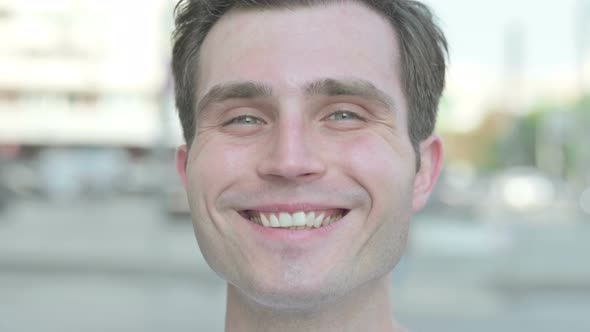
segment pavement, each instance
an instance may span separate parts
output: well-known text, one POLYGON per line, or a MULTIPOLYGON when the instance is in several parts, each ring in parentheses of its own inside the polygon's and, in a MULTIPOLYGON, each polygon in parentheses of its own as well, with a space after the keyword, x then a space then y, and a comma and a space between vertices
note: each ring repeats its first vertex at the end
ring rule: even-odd
MULTIPOLYGON (((158 197, 119 196, 65 201, 50 201, 42 199, 16 200, 0 212, 0 332, 40 331, 218 331, 222 331, 225 290, 224 284, 207 266, 198 249, 189 218, 168 215, 158 197)), ((585 256, 590 250, 590 224, 583 221, 554 224, 531 225, 514 222, 480 223, 455 218, 420 215, 414 222, 407 254, 393 273, 394 316, 412 331, 551 331, 590 332, 590 267, 585 256)))

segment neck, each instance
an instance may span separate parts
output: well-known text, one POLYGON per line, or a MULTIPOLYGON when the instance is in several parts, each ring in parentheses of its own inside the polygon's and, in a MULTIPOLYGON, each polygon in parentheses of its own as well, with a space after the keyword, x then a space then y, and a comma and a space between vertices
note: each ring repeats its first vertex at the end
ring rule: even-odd
POLYGON ((293 332, 298 331, 362 331, 395 332, 402 331, 392 320, 390 293, 390 279, 388 274, 382 278, 364 286, 353 293, 337 299, 333 302, 302 310, 277 309, 262 305, 250 298, 232 285, 228 285, 227 294, 226 332, 275 331, 293 332))

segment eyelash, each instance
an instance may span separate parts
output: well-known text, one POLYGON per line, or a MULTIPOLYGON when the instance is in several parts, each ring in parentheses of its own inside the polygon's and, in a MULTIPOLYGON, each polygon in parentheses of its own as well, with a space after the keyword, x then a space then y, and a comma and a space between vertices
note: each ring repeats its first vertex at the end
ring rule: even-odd
MULTIPOLYGON (((236 124, 240 125, 253 125, 266 124, 265 121, 255 116, 244 114, 246 115, 241 115, 231 119, 223 124, 225 126, 236 124), (245 120, 250 120, 253 122, 240 122, 245 120)), ((326 119, 331 121, 354 120, 358 120, 365 121, 365 119, 356 113, 351 111, 339 110, 341 111, 336 111, 330 114, 326 119), (347 118, 339 119, 333 119, 337 115, 345 115, 347 118)))
POLYGON ((351 111, 347 111, 341 110, 330 114, 327 118, 329 120, 338 121, 340 120, 332 119, 335 115, 345 115, 350 117, 343 119, 339 119, 342 120, 359 120, 364 121, 365 119, 356 113, 351 111))
POLYGON ((225 126, 234 124, 255 125, 259 124, 263 124, 267 123, 263 120, 257 117, 250 115, 241 115, 231 119, 223 124, 225 126), (257 122, 258 123, 248 122, 239 122, 246 119, 250 119, 257 122))

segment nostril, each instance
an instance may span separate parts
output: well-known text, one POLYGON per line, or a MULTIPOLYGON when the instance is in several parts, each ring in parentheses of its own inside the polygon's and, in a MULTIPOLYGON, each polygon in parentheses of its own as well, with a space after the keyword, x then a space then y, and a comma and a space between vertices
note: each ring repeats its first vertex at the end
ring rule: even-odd
POLYGON ((263 166, 258 169, 260 175, 274 179, 278 179, 279 178, 289 180, 311 180, 323 174, 325 169, 321 163, 308 161, 296 164, 292 163, 275 164, 263 162, 263 166))

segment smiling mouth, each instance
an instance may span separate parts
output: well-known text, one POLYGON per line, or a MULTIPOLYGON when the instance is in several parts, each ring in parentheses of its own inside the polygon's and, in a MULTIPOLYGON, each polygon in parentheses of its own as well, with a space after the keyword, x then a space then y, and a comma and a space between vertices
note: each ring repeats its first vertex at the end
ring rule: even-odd
POLYGON ((324 227, 336 222, 343 218, 350 210, 342 209, 330 209, 328 210, 306 211, 300 211, 292 213, 288 212, 266 212, 251 210, 240 211, 239 214, 243 217, 261 226, 268 228, 280 228, 292 230, 297 230, 314 229, 324 227))

